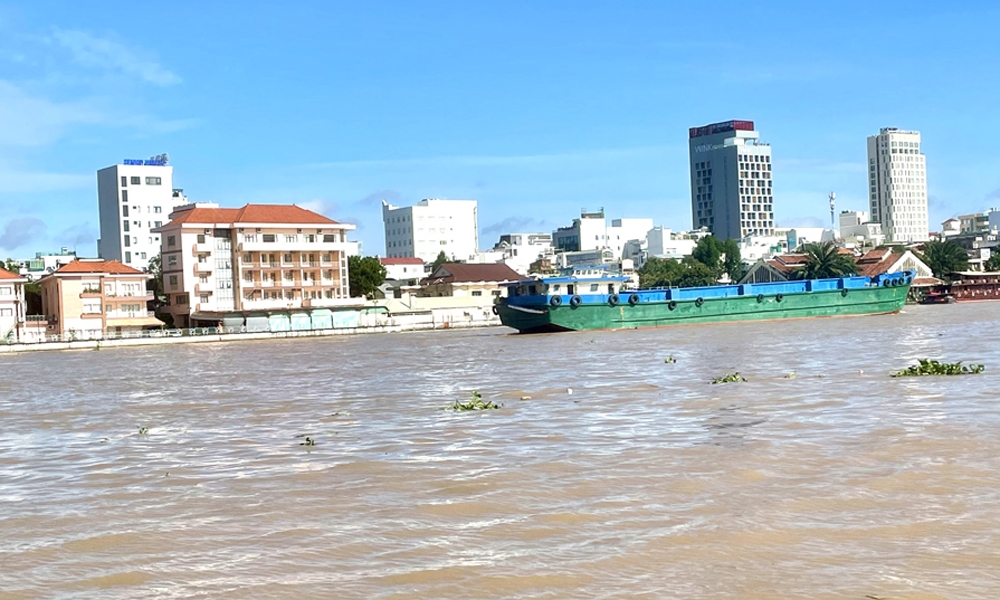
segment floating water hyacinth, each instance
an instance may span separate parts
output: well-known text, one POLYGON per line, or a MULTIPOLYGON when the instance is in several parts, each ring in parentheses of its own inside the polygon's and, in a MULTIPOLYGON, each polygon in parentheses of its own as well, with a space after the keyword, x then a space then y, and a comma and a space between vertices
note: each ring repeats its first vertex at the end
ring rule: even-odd
POLYGON ((986 368, 981 364, 963 365, 961 361, 954 363, 943 363, 936 360, 928 359, 918 359, 918 365, 914 365, 892 374, 891 377, 925 376, 936 375, 954 375, 977 374, 982 373, 986 368))
POLYGON ((723 383, 744 382, 748 381, 738 371, 733 373, 729 374, 713 379, 710 383, 715 384, 723 383))
POLYGON ((488 400, 484 400, 478 391, 473 391, 470 398, 465 401, 456 400, 449 408, 456 411, 484 410, 501 408, 502 406, 488 400))

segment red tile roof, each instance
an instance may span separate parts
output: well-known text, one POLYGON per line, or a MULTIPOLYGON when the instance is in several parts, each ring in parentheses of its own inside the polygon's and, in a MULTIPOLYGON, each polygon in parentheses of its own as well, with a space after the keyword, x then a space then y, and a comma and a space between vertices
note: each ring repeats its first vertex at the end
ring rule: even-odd
POLYGON ((143 272, 123 264, 116 260, 74 260, 73 262, 67 263, 58 269, 53 273, 72 274, 108 274, 131 275, 143 275, 143 272))
POLYGON ((425 264, 423 260, 419 258, 403 257, 398 257, 394 258, 380 258, 381 265, 420 265, 425 264))
POLYGON ((501 263, 472 264, 462 263, 446 263, 439 266, 431 276, 422 280, 421 284, 483 282, 517 281, 524 278, 505 264, 501 263))
POLYGON ((243 223, 254 224, 258 223, 279 224, 308 224, 325 225, 338 224, 338 222, 314 212, 295 205, 257 204, 248 204, 240 208, 212 208, 196 207, 183 211, 167 225, 183 223, 229 223, 234 224, 243 223))
POLYGON ((7 279, 5 280, 20 279, 25 279, 18 274, 13 273, 6 270, 0 267, 0 280, 7 279))
POLYGON ((874 249, 868 252, 857 261, 858 271, 857 275, 873 277, 886 273, 888 269, 904 255, 904 252, 894 252, 890 249, 883 248, 881 249, 874 249))

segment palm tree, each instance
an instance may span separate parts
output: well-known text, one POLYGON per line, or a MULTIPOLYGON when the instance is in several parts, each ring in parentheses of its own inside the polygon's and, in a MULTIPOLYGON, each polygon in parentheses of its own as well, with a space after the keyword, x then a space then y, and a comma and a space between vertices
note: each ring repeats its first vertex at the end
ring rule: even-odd
POLYGON ((964 270, 968 267, 968 256, 967 251, 953 241, 934 240, 924 244, 922 260, 932 271, 936 277, 941 278, 945 277, 951 273, 964 270))
POLYGON ((805 264, 796 275, 802 279, 817 279, 839 277, 854 275, 857 271, 857 266, 852 255, 839 253, 839 248, 831 242, 823 243, 810 243, 803 245, 802 251, 807 257, 805 264))

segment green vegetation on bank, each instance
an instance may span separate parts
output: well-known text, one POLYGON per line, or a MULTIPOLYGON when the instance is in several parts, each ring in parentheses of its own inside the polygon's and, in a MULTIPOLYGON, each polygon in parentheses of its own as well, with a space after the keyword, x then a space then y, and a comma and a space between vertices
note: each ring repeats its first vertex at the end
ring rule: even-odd
POLYGON ((953 241, 947 240, 932 240, 923 245, 923 252, 920 256, 921 260, 931 269, 935 277, 945 278, 952 273, 966 270, 968 266, 968 254, 966 250, 953 241))
POLYGON ((386 270, 377 257, 371 257, 349 256, 348 261, 348 271, 349 289, 351 297, 364 297, 370 299, 374 298, 376 290, 385 282, 386 270))
POLYGON ((977 374, 982 373, 986 368, 981 364, 963 365, 961 361, 954 363, 943 363, 936 360, 928 359, 918 359, 918 365, 913 365, 907 368, 892 374, 891 377, 925 376, 938 375, 954 375, 977 374))
POLYGON ((668 258, 650 258, 638 271, 640 279, 640 287, 646 288, 665 287, 694 287, 715 285, 725 273, 733 283, 743 276, 745 269, 736 240, 722 241, 711 235, 699 239, 691 255, 679 261, 668 258))

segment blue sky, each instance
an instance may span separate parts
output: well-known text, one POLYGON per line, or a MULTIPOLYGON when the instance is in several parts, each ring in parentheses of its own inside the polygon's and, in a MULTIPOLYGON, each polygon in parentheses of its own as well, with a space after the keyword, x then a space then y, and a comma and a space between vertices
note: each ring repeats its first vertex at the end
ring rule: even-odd
POLYGON ((247 202, 297 203, 355 224, 366 254, 384 253, 379 200, 405 205, 426 197, 478 199, 482 246, 491 246, 503 230, 553 230, 586 209, 604 207, 609 217, 647 217, 674 229, 691 228, 686 128, 729 119, 752 119, 774 154, 775 217, 779 225, 818 225, 829 219, 826 194, 836 190, 839 210, 866 208, 865 138, 886 126, 921 130, 927 159, 932 231, 947 217, 1000 205, 1000 116, 996 109, 1000 88, 1000 10, 994 3, 882 2, 515 2, 317 2, 269 3, 197 2, 90 4, 71 2, 0 3, 0 256, 23 257, 65 245, 94 256, 98 231, 96 170, 125 159, 169 152, 176 179, 192 200, 237 207, 247 202))

